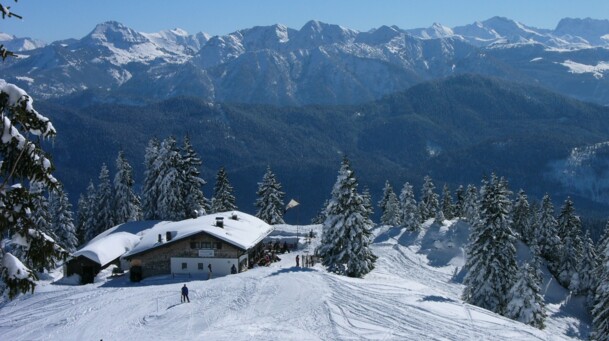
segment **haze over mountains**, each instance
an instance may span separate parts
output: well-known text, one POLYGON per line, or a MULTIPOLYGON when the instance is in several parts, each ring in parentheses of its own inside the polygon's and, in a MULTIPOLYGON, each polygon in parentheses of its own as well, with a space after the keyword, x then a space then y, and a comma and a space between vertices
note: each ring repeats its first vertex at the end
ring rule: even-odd
POLYGON ((100 23, 90 34, 82 38, 54 42, 41 48, 33 43, 22 49, 23 57, 0 65, 4 77, 39 98, 53 98, 87 91, 92 101, 140 103, 177 96, 195 96, 211 102, 235 102, 283 105, 363 103, 409 87, 420 82, 462 73, 474 73, 540 85, 569 96, 602 104, 609 104, 609 93, 605 74, 609 66, 609 20, 581 19, 562 19, 554 30, 533 28, 506 18, 495 17, 481 22, 452 28, 437 24, 425 29, 403 29, 393 26, 383 26, 367 32, 361 32, 312 20, 298 30, 279 25, 248 28, 223 36, 211 37, 203 33, 192 35, 178 29, 149 34, 137 32, 117 22, 100 23))

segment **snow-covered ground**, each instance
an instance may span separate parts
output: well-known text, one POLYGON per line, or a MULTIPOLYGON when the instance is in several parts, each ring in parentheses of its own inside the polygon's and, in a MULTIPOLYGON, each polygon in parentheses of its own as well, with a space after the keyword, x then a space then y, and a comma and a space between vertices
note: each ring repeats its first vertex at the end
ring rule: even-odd
MULTIPOLYGON (((268 267, 258 267, 243 273, 213 279, 154 277, 138 283, 130 283, 127 275, 110 279, 111 268, 98 275, 96 283, 82 286, 69 284, 69 278, 55 281, 51 277, 32 294, 22 295, 13 301, 0 305, 0 340, 322 340, 560 340, 586 336, 589 327, 577 317, 577 303, 563 304, 565 293, 551 289, 553 303, 549 305, 547 328, 542 331, 461 302, 460 297, 463 287, 453 280, 463 262, 462 244, 467 234, 460 222, 450 226, 427 226, 426 232, 416 236, 398 229, 379 228, 373 249, 378 258, 375 269, 363 279, 347 278, 328 273, 318 264, 309 268, 295 267, 295 256, 311 254, 319 239, 315 237, 309 245, 303 237, 300 251, 280 255, 281 260, 268 267), (190 303, 180 304, 180 289, 185 283, 190 289, 190 303)), ((282 225, 276 228, 283 236, 295 235, 296 226, 282 225)), ((299 236, 313 228, 320 235, 319 226, 299 226, 299 236)))

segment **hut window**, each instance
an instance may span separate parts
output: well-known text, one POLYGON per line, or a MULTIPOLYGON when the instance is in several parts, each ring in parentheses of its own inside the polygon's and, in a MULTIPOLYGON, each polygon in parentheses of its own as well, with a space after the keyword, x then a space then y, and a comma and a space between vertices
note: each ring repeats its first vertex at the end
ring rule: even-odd
POLYGON ((196 249, 197 247, 197 243, 195 242, 190 242, 190 248, 192 249, 196 249))
POLYGON ((206 249, 210 249, 212 248, 211 243, 212 242, 201 242, 201 248, 206 249))
POLYGON ((221 242, 217 242, 216 245, 216 249, 222 249, 222 243, 221 242))
POLYGON ((187 263, 183 262, 185 263, 182 263, 182 269, 187 269, 187 263))
POLYGON ((204 264, 202 263, 198 263, 198 270, 203 270, 204 268, 204 264))

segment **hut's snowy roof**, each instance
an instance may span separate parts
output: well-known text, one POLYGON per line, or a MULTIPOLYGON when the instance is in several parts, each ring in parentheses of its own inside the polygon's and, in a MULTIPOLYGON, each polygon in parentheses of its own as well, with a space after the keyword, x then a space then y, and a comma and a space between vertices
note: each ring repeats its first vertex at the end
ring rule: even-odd
POLYGON ((81 256, 85 257, 104 266, 116 259, 137 245, 145 232, 153 227, 159 221, 141 221, 137 222, 131 222, 118 225, 105 231, 97 236, 82 248, 72 254, 74 258, 81 256))
POLYGON ((146 230, 140 242, 132 249, 123 256, 127 257, 153 249, 157 247, 183 239, 199 233, 204 232, 239 248, 245 250, 249 249, 265 238, 273 231, 273 227, 256 217, 239 211, 229 211, 176 222, 159 222, 150 229, 146 230), (216 226, 216 217, 223 217, 223 227, 216 226), (172 237, 168 243, 165 239, 168 231, 172 237), (164 241, 159 243, 158 238, 159 233, 164 241))

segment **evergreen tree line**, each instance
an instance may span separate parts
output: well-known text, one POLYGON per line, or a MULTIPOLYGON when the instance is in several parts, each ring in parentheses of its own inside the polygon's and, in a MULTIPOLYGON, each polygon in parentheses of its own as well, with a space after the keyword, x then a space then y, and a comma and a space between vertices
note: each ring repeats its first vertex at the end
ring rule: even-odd
MULTIPOLYGON (((96 186, 91 180, 85 194, 81 194, 78 203, 76 230, 80 244, 84 244, 111 227, 126 222, 142 220, 165 220, 178 221, 213 213, 237 210, 236 199, 225 168, 221 167, 218 172, 212 198, 208 199, 204 196, 203 187, 207 182, 200 177, 201 160, 186 135, 180 147, 174 137, 170 136, 162 141, 154 138, 149 141, 145 151, 145 169, 141 195, 134 191, 135 182, 132 169, 123 152, 119 151, 115 164, 115 176, 111 183, 108 167, 103 163, 96 186)), ((256 216, 270 224, 283 224, 284 205, 283 201, 285 194, 269 165, 257 190, 258 198, 254 204, 258 209, 256 216)))
MULTIPOLYGON (((546 194, 539 203, 529 201, 526 193, 521 189, 514 198, 506 180, 493 174, 489 180, 483 180, 479 190, 473 185, 459 186, 455 192, 454 198, 446 184, 443 188, 441 196, 435 193, 435 186, 431 177, 425 176, 418 202, 416 202, 412 185, 406 181, 398 197, 388 181, 385 185, 382 197, 378 204, 381 211, 381 224, 405 228, 411 231, 419 231, 423 222, 432 219, 441 225, 445 219, 462 219, 471 225, 467 256, 465 284, 463 299, 469 303, 542 329, 546 315, 541 287, 543 278, 541 269, 544 265, 560 284, 569 290, 572 294, 585 296, 593 319, 593 339, 606 340, 609 336, 609 234, 609 221, 606 226, 604 236, 596 246, 586 230, 584 234, 580 218, 576 213, 573 201, 567 197, 557 216, 550 196, 546 194), (528 261, 518 264, 516 253, 516 244, 518 240, 526 244, 531 253, 528 261)), ((314 222, 321 222, 325 217, 321 213, 314 222)))

